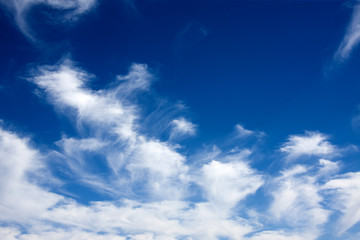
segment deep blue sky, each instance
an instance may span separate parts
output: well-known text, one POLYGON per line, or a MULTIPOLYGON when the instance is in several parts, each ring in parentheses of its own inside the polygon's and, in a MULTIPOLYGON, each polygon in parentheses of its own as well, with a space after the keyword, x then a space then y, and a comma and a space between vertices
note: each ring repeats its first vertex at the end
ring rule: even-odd
MULTIPOLYGON (((3 13, 1 21, 2 35, 1 39, 2 85, 20 85, 27 88, 32 86, 18 79, 26 69, 25 65, 39 61, 46 63, 53 62, 67 54, 97 76, 96 85, 100 86, 112 80, 115 75, 126 72, 129 64, 133 62, 146 63, 159 74, 154 89, 161 95, 174 101, 181 100, 187 105, 199 125, 200 135, 209 139, 223 135, 239 122, 252 129, 259 129, 277 137, 280 142, 290 133, 297 134, 305 130, 317 130, 335 135, 341 141, 357 141, 358 135, 352 130, 351 119, 355 113, 359 102, 358 68, 356 64, 359 54, 354 53, 351 61, 333 70, 333 56, 343 36, 352 11, 341 2, 289 2, 285 1, 257 2, 238 2, 234 1, 218 2, 160 1, 138 2, 135 10, 119 1, 103 1, 96 9, 85 16, 73 26, 44 25, 44 7, 37 7, 30 12, 29 23, 38 38, 45 43, 34 48, 3 13)), ((1 117, 17 121, 31 115, 30 110, 39 107, 32 95, 27 91, 21 99, 12 99, 14 94, 0 96, 12 105, 2 105, 1 117), (24 111, 14 111, 16 101, 31 105, 24 111)), ((42 124, 37 125, 33 119, 33 128, 47 127, 42 124)))
POLYGON ((3 172, 20 172, 24 174, 0 177, 0 184, 12 187, 0 189, 0 195, 9 195, 9 199, 0 201, 0 239, 7 230, 16 239, 23 239, 30 232, 40 239, 49 238, 37 228, 39 222, 50 229, 53 239, 70 239, 58 232, 67 231, 79 239, 102 236, 147 239, 231 239, 263 240, 280 239, 359 239, 360 205, 354 200, 359 197, 360 93, 360 6, 358 1, 236 1, 97 0, 30 1, 25 4, 19 0, 0 0, 0 161, 3 172), (32 192, 23 199, 54 198, 54 203, 44 203, 41 217, 26 213, 36 205, 23 204, 16 192, 32 192), (67 210, 80 211, 86 207, 89 216, 100 219, 98 229, 79 217, 65 218, 72 215, 67 210), (111 224, 97 215, 107 216, 106 204, 119 215, 130 218, 111 224), (155 218, 163 224, 152 226, 153 230, 145 229, 149 217, 151 223, 155 218), (211 232, 212 226, 225 226, 211 232), (244 225, 251 226, 251 230, 242 230, 244 225), (221 215, 212 209, 219 209, 225 213, 221 215), (180 228, 172 226, 174 218, 180 228), (34 157, 29 149, 39 153, 34 157), (352 219, 349 214, 358 211, 352 219))

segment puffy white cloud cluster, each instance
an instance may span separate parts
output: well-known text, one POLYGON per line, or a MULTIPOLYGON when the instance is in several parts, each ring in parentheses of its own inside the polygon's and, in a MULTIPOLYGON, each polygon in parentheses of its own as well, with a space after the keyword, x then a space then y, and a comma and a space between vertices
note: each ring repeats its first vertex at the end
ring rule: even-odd
MULTIPOLYGON (((0 237, 5 240, 18 239, 117 239, 217 239, 221 238, 250 240, 267 239, 316 239, 322 235, 333 214, 339 229, 329 234, 342 234, 359 222, 359 173, 339 174, 339 163, 321 158, 338 156, 339 148, 330 143, 326 135, 316 132, 307 132, 303 135, 291 135, 280 149, 292 161, 274 175, 258 171, 251 166, 251 151, 247 149, 226 152, 219 149, 201 151, 195 156, 187 156, 179 152, 179 145, 174 145, 175 138, 165 141, 147 135, 141 126, 140 108, 131 100, 138 94, 149 89, 153 77, 145 64, 133 64, 127 75, 119 76, 116 82, 107 89, 94 90, 89 87, 92 75, 77 67, 69 60, 65 60, 55 66, 41 66, 29 80, 44 92, 49 102, 74 123, 78 136, 64 137, 57 142, 58 149, 41 152, 34 147, 28 139, 4 128, 0 130, 0 237), (105 196, 106 200, 89 201, 86 205, 70 195, 57 190, 56 184, 66 179, 58 179, 48 171, 58 167, 63 169, 79 183, 87 186, 105 196), (319 159, 312 166, 298 163, 303 156, 319 159), (58 165, 51 165, 56 161, 58 165)), ((184 135, 196 126, 184 118, 166 119, 169 125, 184 135)), ((242 137, 256 133, 237 125, 237 129, 242 137)))

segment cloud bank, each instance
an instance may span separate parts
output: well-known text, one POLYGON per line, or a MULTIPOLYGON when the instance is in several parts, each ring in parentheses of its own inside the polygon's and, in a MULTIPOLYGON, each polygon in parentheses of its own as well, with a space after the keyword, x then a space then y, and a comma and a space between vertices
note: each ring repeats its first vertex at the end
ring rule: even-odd
MULTIPOLYGON (((307 132, 302 135, 291 135, 279 150, 286 155, 278 157, 285 162, 292 159, 273 175, 252 167, 252 153, 249 149, 223 150, 218 147, 200 149, 198 154, 191 156, 180 151, 182 146, 176 143, 176 138, 161 140, 149 135, 140 125, 147 116, 142 116, 141 107, 133 102, 137 95, 150 90, 153 75, 145 64, 132 64, 127 74, 119 76, 107 89, 93 90, 91 86, 92 75, 78 67, 68 58, 52 66, 41 66, 34 70, 29 80, 42 92, 44 98, 73 123, 77 134, 72 136, 64 136, 56 142, 56 148, 41 151, 31 144, 31 140, 5 128, 0 128, 0 238, 5 240, 16 239, 138 239, 242 239, 247 240, 270 239, 316 239, 325 233, 340 237, 360 221, 359 188, 359 172, 340 173, 339 161, 328 160, 324 157, 335 158, 339 155, 340 148, 331 143, 327 135, 317 132, 307 132), (94 192, 97 200, 80 201, 75 190, 68 192, 59 191, 68 181, 74 182, 94 192), (60 172, 66 176, 60 179, 55 175, 60 172), (301 158, 313 159, 310 165, 301 158), (338 229, 332 230, 332 224, 339 225, 338 229)), ((164 119, 172 129, 171 135, 195 134, 195 125, 184 118, 164 119)), ((238 135, 242 138, 256 133, 237 124, 238 135)))

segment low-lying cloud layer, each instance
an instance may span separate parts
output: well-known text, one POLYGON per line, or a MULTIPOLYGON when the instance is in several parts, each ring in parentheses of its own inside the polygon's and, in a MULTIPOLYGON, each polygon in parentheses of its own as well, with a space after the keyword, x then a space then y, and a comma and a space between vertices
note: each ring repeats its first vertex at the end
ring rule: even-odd
MULTIPOLYGON (((252 152, 248 149, 200 149, 195 157, 181 152, 182 147, 178 141, 185 136, 196 135, 196 125, 183 116, 172 118, 164 116, 162 120, 171 129, 168 140, 160 140, 148 134, 140 125, 146 117, 141 115, 141 108, 132 99, 150 88, 153 76, 145 64, 132 64, 127 75, 119 76, 108 89, 94 90, 90 87, 92 75, 73 64, 68 58, 53 66, 40 66, 29 79, 43 94, 44 98, 73 123, 77 136, 64 136, 56 142, 57 149, 38 150, 29 139, 2 127, 0 131, 0 238, 5 240, 16 239, 117 239, 246 239, 250 240, 267 239, 293 239, 305 240, 316 239, 325 233, 335 236, 342 236, 360 221, 360 206, 358 202, 360 189, 358 172, 340 173, 340 161, 335 158, 340 155, 340 148, 331 143, 327 135, 317 132, 307 132, 303 135, 291 135, 279 150, 285 155, 278 155, 284 167, 272 175, 252 167, 252 152), (76 189, 62 191, 69 180, 96 193, 96 199, 85 202, 79 200, 76 189), (55 177, 60 172, 65 178, 55 177), (332 230, 334 224, 339 227, 332 230)), ((238 137, 244 142, 248 136, 260 137, 264 135, 237 125, 238 137)))

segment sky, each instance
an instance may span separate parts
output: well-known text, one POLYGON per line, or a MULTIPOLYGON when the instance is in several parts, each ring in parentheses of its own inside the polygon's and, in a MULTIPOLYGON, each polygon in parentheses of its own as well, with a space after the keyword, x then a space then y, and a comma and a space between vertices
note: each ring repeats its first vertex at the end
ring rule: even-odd
POLYGON ((7 240, 228 240, 315 240, 360 239, 360 81, 360 1, 291 1, 119 0, 0 0, 0 239, 7 240))

